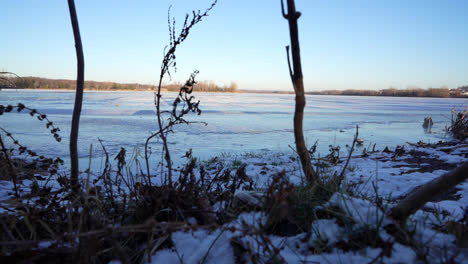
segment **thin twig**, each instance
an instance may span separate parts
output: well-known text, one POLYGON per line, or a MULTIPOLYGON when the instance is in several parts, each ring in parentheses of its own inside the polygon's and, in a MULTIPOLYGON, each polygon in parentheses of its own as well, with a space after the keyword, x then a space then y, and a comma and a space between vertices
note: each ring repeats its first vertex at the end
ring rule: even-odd
MULTIPOLYGON (((290 51, 290 47, 288 44, 286 47, 286 53, 288 66, 291 80, 294 81, 294 76, 290 60, 290 54, 289 49, 290 51)), ((296 89, 295 86, 294 89, 296 89)))
POLYGON ((339 176, 337 186, 338 187, 341 183, 344 178, 345 171, 347 168, 349 164, 352 154, 354 150, 355 144, 356 144, 359 133, 358 129, 358 125, 356 125, 356 132, 348 157, 344 166, 339 176))
POLYGON ((200 263, 202 264, 205 263, 206 260, 208 256, 210 251, 213 247, 214 245, 221 236, 225 231, 225 229, 222 229, 221 231, 213 241, 208 249, 200 263))

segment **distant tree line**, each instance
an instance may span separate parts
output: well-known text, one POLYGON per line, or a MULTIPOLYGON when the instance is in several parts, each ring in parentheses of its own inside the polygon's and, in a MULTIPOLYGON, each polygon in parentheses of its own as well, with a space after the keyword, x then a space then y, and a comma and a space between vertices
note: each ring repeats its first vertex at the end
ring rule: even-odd
POLYGON ((379 90, 361 90, 357 89, 337 90, 330 90, 315 92, 309 92, 308 94, 336 95, 368 96, 385 96, 408 97, 468 97, 468 86, 463 86, 456 89, 440 88, 430 88, 426 89, 418 88, 398 89, 394 88, 390 88, 379 90))
MULTIPOLYGON (((23 77, 22 79, 16 78, 12 80, 16 85, 17 88, 46 89, 76 89, 76 80, 54 79, 43 78, 37 77, 23 77)), ((147 90, 155 88, 153 85, 146 85, 135 83, 126 83, 124 84, 112 82, 85 81, 85 89, 102 90, 147 90)))
MULTIPOLYGON (((238 85, 234 82, 232 82, 228 85, 218 85, 212 81, 198 81, 193 87, 193 91, 200 92, 231 92, 233 93, 238 92, 238 85)), ((179 83, 174 84, 167 85, 163 88, 169 91, 174 91, 178 92, 183 84, 179 83)))
MULTIPOLYGON (((11 78, 10 81, 16 85, 16 88, 45 89, 69 89, 71 90, 76 89, 76 80, 52 79, 36 77, 25 77, 23 78, 11 78)), ((85 89, 98 90, 152 90, 156 88, 154 85, 131 83, 100 82, 95 81, 85 81, 85 89)), ((238 92, 238 85, 234 82, 232 82, 228 85, 218 85, 211 81, 199 81, 194 87, 194 91, 207 92, 238 92)), ((163 88, 168 91, 173 91, 178 92, 183 84, 179 83, 164 85, 163 88)), ((7 89, 7 86, 3 87, 7 89)))
MULTIPOLYGON (((392 87, 380 90, 365 90, 357 89, 335 90, 329 90, 313 92, 306 92, 306 94, 327 95, 340 95, 363 96, 385 96, 408 97, 468 97, 468 85, 461 86, 456 89, 440 88, 427 88, 429 89, 415 88, 399 89, 392 87)), ((18 88, 47 89, 76 89, 76 81, 72 80, 42 78, 38 77, 25 77, 21 78, 8 78, 8 82, 0 82, 0 88, 10 88, 12 83, 18 88)), ((151 90, 156 89, 154 85, 131 83, 99 82, 95 81, 85 81, 85 89, 96 90, 151 90)), ((236 83, 232 82, 228 85, 219 85, 212 81, 200 81, 194 85, 193 90, 197 92, 252 92, 247 90, 239 90, 236 83)), ((174 83, 162 86, 164 90, 178 92, 183 83, 174 83)), ((264 91, 270 93, 293 93, 289 91, 264 91)), ((254 91, 258 93, 263 91, 254 91)))
POLYGON ((234 93, 238 91, 238 85, 234 82, 232 82, 228 85, 219 86, 214 83, 215 82, 209 81, 202 81, 197 83, 194 87, 194 91, 209 92, 232 92, 234 93))

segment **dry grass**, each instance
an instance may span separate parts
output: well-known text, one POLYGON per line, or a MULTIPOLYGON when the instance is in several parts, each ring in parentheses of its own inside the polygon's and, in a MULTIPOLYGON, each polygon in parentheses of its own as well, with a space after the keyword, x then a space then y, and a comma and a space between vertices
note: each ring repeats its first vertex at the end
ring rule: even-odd
POLYGON ((455 116, 455 109, 452 109, 452 120, 451 124, 447 129, 448 132, 455 138, 461 140, 465 140, 468 136, 468 105, 464 110, 457 113, 455 116), (455 118, 454 120, 454 114, 455 118))
POLYGON ((240 190, 253 190, 254 184, 245 173, 245 166, 241 166, 233 172, 226 168, 220 168, 210 174, 193 159, 189 159, 187 164, 180 170, 178 180, 172 185, 150 186, 135 179, 138 175, 125 175, 114 173, 110 167, 106 167, 105 172, 95 180, 87 178, 80 186, 80 195, 76 199, 72 193, 68 176, 53 175, 60 187, 57 191, 40 184, 34 184, 25 191, 21 191, 19 197, 9 199, 7 209, 8 213, 0 215, 0 263, 7 263, 20 261, 57 263, 61 262, 72 263, 80 262, 93 263, 106 263, 113 259, 118 259, 125 263, 139 262, 153 254, 155 250, 172 246, 170 235, 173 231, 200 227, 215 228, 233 219, 232 211, 238 214, 240 209, 232 207, 235 191, 240 190), (224 206, 215 211, 212 206, 218 202, 224 206))

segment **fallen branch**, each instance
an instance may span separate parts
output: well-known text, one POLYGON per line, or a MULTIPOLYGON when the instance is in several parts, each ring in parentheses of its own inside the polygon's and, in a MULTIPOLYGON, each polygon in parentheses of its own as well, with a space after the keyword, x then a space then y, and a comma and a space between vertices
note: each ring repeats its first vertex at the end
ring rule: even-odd
POLYGON ((399 202, 399 204, 391 209, 390 216, 394 219, 401 222, 405 221, 408 217, 414 213, 423 206, 435 196, 438 194, 448 191, 451 188, 465 181, 468 177, 468 162, 465 162, 460 166, 453 170, 421 186, 416 189, 405 198, 399 202))

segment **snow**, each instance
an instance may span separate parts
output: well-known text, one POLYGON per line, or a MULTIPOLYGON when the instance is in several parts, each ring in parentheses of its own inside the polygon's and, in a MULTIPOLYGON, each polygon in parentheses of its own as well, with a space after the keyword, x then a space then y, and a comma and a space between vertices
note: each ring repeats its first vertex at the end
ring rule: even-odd
MULTIPOLYGON (((404 161, 410 157, 406 154, 394 159, 387 153, 375 153, 367 157, 353 158, 350 166, 351 170, 346 175, 346 184, 359 183, 358 188, 362 198, 342 193, 334 194, 326 205, 338 206, 346 212, 356 224, 351 229, 368 228, 378 228, 380 237, 393 243, 391 256, 383 256, 383 263, 417 263, 417 252, 414 248, 396 242, 394 237, 381 228, 392 223, 383 210, 372 201, 379 197, 389 199, 384 210, 389 208, 396 198, 405 195, 413 189, 447 172, 441 169, 430 172, 418 172, 416 167, 404 161)), ((346 240, 349 230, 337 224, 336 219, 319 219, 312 222, 311 235, 304 244, 305 233, 290 237, 281 237, 269 235, 272 245, 280 249, 279 255, 288 263, 367 263, 373 261, 379 257, 383 249, 370 247, 355 251, 346 252, 339 249, 315 254, 307 249, 320 241, 325 241, 329 246, 341 239, 346 240)), ((432 264, 447 260, 457 252, 460 254, 454 259, 462 264, 468 257, 468 251, 454 247, 455 235, 442 233, 433 228, 437 225, 442 225, 449 220, 459 219, 462 215, 468 199, 468 182, 458 185, 459 190, 456 194, 461 196, 459 200, 447 200, 426 203, 425 208, 434 208, 435 214, 420 210, 413 215, 408 223, 415 231, 415 238, 423 248, 432 250, 427 261, 432 264), (449 215, 436 214, 444 211, 449 215)), ((291 181, 299 184, 302 175, 297 174, 298 164, 287 155, 273 157, 266 155, 261 158, 241 159, 247 163, 247 175, 253 175, 260 186, 268 184, 268 177, 261 177, 263 171, 270 175, 283 170, 289 172, 291 181), (271 165, 273 159, 275 163, 281 163, 280 167, 271 165)), ((217 232, 198 231, 194 232, 177 233, 173 240, 178 251, 181 245, 190 241, 199 241, 194 251, 184 250, 182 254, 194 254, 186 263, 199 263, 202 254, 198 251, 206 253, 217 232), (199 240, 202 235, 205 239, 204 243, 199 240)), ((229 238, 235 237, 235 233, 225 233, 213 247, 210 252, 210 263, 232 263, 232 251, 225 247, 230 244, 229 238), (225 250, 224 257, 215 253, 225 250), (219 251, 211 251, 218 246, 219 251)), ((468 161, 464 156, 467 152, 468 148, 458 148, 450 154, 436 149, 410 147, 406 149, 424 151, 432 157, 451 163, 459 163, 468 161)), ((258 230, 266 220, 266 215, 259 213, 243 213, 233 222, 235 227, 250 226, 250 230, 258 230)), ((152 264, 160 261, 167 261, 176 264, 179 260, 173 250, 166 249, 154 255, 152 264)), ((239 240, 253 248, 258 247, 261 253, 263 245, 259 244, 253 235, 245 235, 239 240)), ((239 191, 236 195, 241 196, 255 204, 259 201, 247 192, 239 191)), ((268 260, 268 256, 262 255, 264 261, 268 260)), ((233 160, 229 157, 225 160, 233 160)))
POLYGON ((434 209, 434 211, 440 212, 444 211, 448 213, 451 217, 455 219, 459 219, 463 217, 464 213, 464 211, 462 205, 459 201, 445 200, 444 201, 436 202, 430 202, 426 203, 425 207, 434 209))
POLYGON ((172 233, 172 240, 174 243, 174 248, 161 250, 151 257, 151 263, 197 263, 216 264, 214 263, 234 264, 234 255, 232 247, 230 245, 230 240, 232 234, 223 230, 217 230, 212 232, 205 230, 197 230, 199 231, 187 232, 181 232, 181 231, 172 233))
MULTIPOLYGON (((259 262, 268 262, 271 258, 271 251, 277 249, 280 257, 288 263, 368 263, 381 258, 384 263, 414 263, 420 260, 417 255, 427 251, 429 263, 441 263, 456 255, 455 260, 462 264, 468 257, 468 250, 455 246, 456 236, 440 230, 449 221, 456 221, 464 217, 464 210, 468 202, 468 181, 458 185, 453 197, 427 203, 424 208, 412 215, 407 223, 408 230, 415 230, 413 239, 419 243, 419 248, 402 244, 383 228, 392 224, 392 220, 386 214, 389 208, 415 188, 447 172, 447 170, 438 168, 432 171, 418 171, 421 167, 432 163, 428 160, 416 165, 411 160, 410 150, 428 154, 428 157, 454 165, 467 161, 468 147, 457 145, 446 147, 422 147, 405 145, 406 153, 400 156, 382 152, 370 153, 368 157, 357 156, 353 157, 347 170, 343 191, 336 193, 324 204, 315 208, 316 210, 331 206, 340 208, 348 218, 351 224, 343 226, 335 219, 317 219, 311 222, 311 233, 300 233, 291 237, 263 234, 271 243, 266 243, 258 233, 267 220, 267 215, 263 212, 242 212, 231 221, 217 228, 198 227, 196 218, 191 217, 187 219, 187 231, 174 231, 167 238, 169 243, 163 248, 156 248, 150 257, 151 263, 236 263, 236 258, 241 258, 241 262, 251 263, 247 255, 236 255, 232 242, 240 243, 246 249, 259 253, 259 262), (352 233, 359 230, 377 230, 379 239, 392 243, 391 254, 383 256, 383 248, 364 247, 357 250, 344 250, 334 246, 341 241, 349 241, 352 233), (332 247, 327 250, 320 251, 318 245, 332 247), (380 206, 375 202, 379 199, 383 201, 380 206)), ((226 154, 215 159, 203 161, 208 171, 213 172, 219 167, 230 168, 234 174, 239 162, 246 163, 245 172, 256 184, 256 191, 236 190, 235 197, 250 204, 262 205, 261 194, 271 181, 273 175, 285 171, 291 183, 300 184, 303 179, 298 160, 292 152, 260 152, 235 155, 226 154)), ((13 198, 11 181, 0 181, 0 213, 8 213, 11 208, 7 200, 13 198)), ((60 187, 55 176, 45 181, 36 181, 41 186, 47 185, 56 191, 60 187)), ((20 185, 23 190, 29 190, 34 181, 24 179, 20 185)), ((223 203, 212 205, 215 211, 225 207, 223 203)), ((51 242, 39 243, 39 247, 49 247, 51 242)), ((330 170, 341 171, 341 164, 330 170)), ((154 184, 160 184, 160 179, 154 179, 154 184)), ((117 259, 109 263, 120 263, 117 259)), ((127 188, 123 185, 113 188, 127 188)), ((93 179, 98 176, 90 175, 93 179)))
POLYGON ((357 223, 358 223, 357 227, 361 227, 364 226, 374 228, 384 225, 392 223, 386 216, 386 214, 373 203, 368 200, 361 199, 353 197, 350 197, 344 194, 337 193, 332 196, 328 204, 337 205, 342 209, 357 223))
POLYGON ((330 244, 338 241, 340 236, 344 233, 344 229, 337 224, 335 219, 320 219, 314 221, 311 228, 312 232, 311 238, 309 240, 309 244, 313 244, 317 241, 327 241, 328 244, 330 244))

